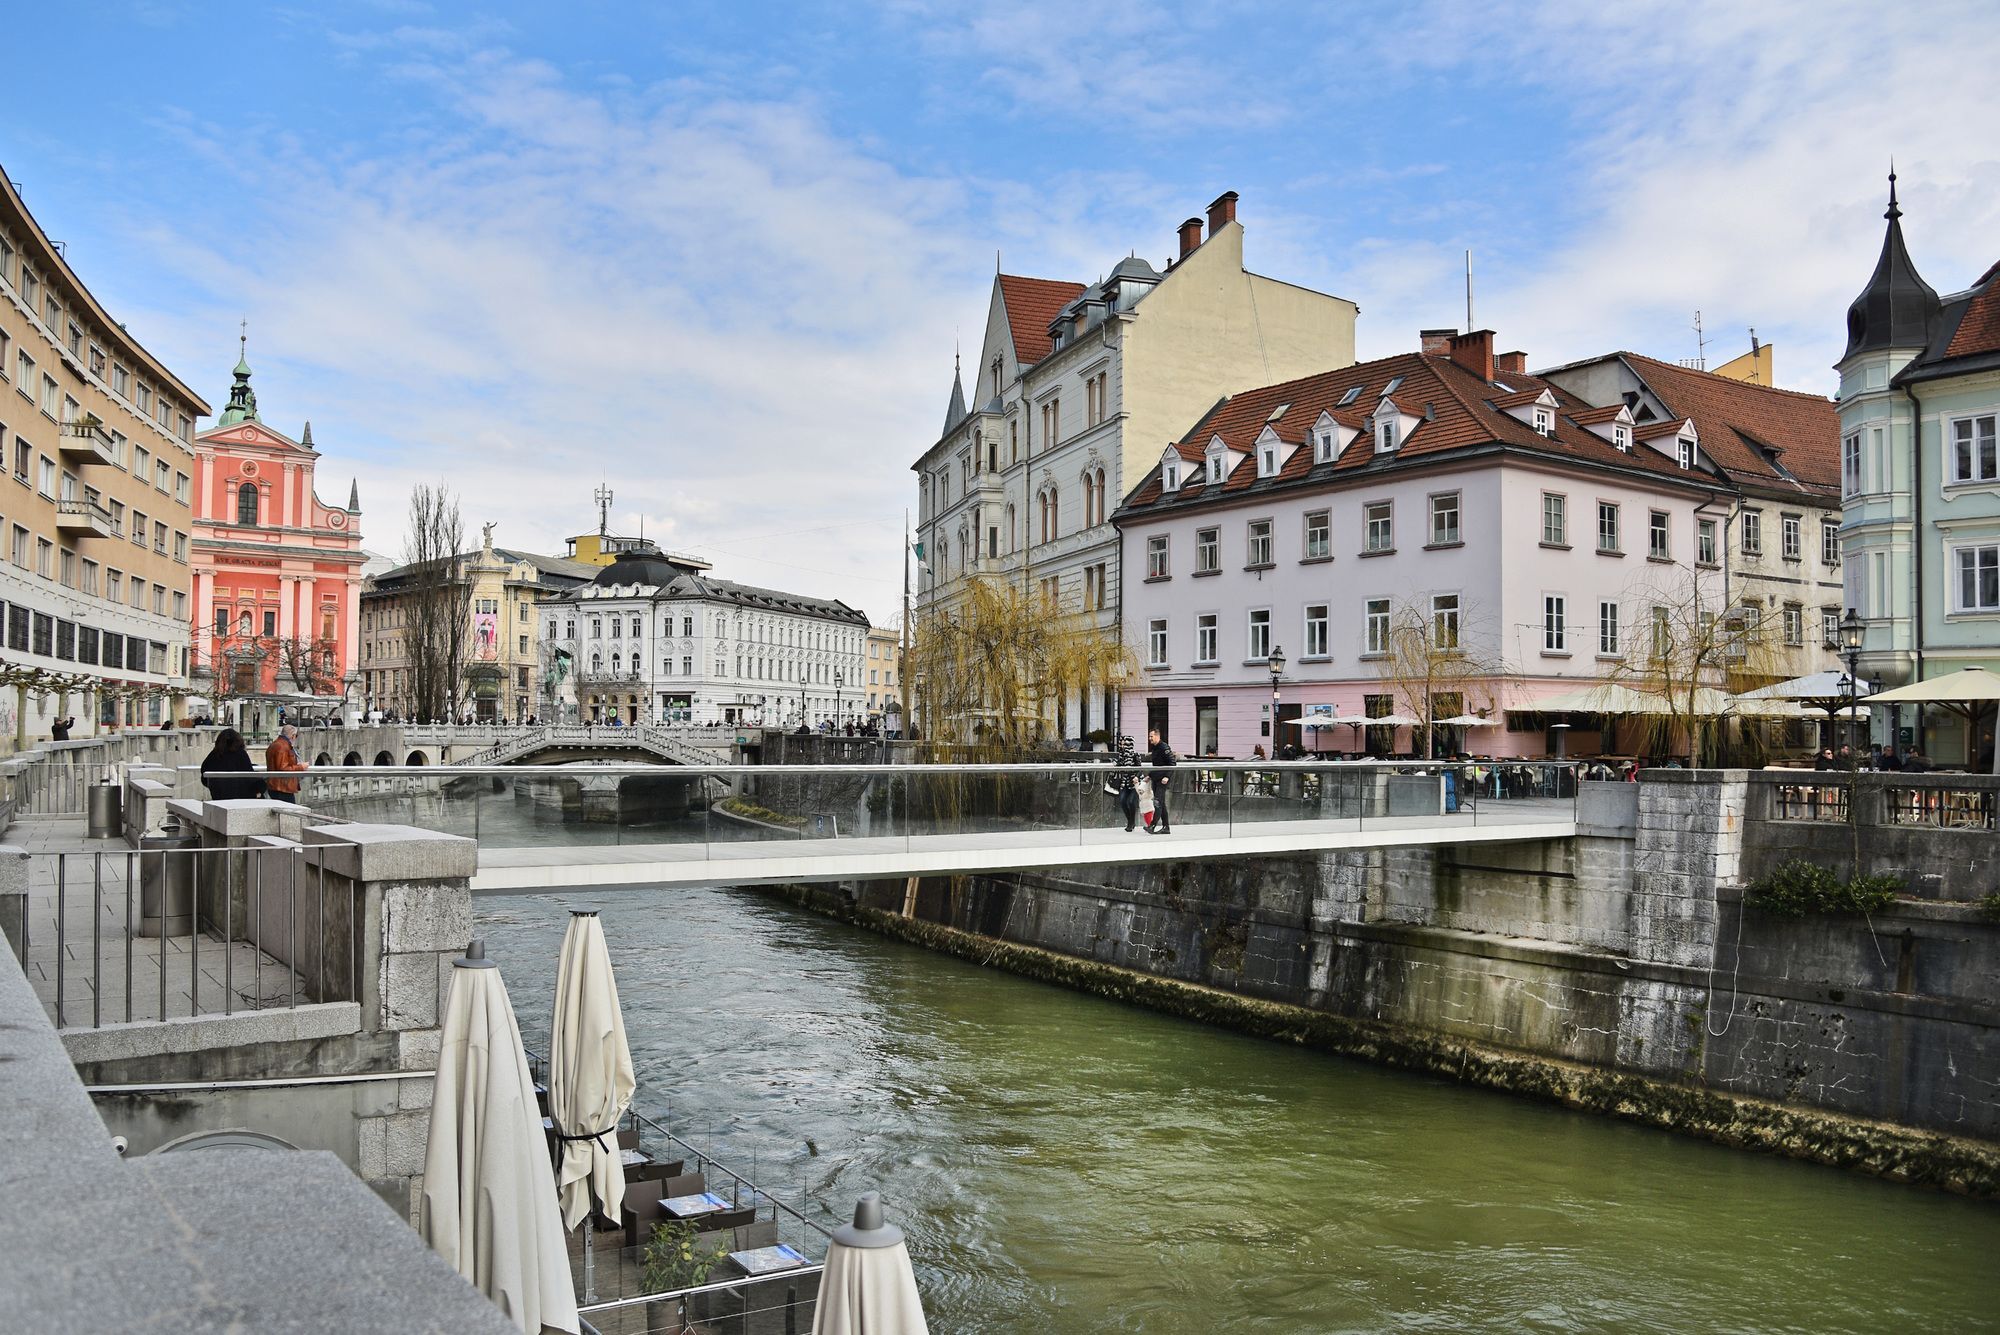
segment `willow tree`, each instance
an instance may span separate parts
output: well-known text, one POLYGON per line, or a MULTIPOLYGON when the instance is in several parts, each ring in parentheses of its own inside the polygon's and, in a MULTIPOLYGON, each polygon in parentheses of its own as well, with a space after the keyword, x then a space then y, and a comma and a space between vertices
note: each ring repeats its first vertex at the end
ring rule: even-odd
POLYGON ((1042 741, 1068 693, 1123 679, 1131 662, 1115 631, 1095 625, 1093 618, 1040 589, 1029 591, 992 576, 971 576, 948 603, 931 607, 918 617, 905 670, 914 684, 927 755, 938 755, 947 747, 960 759, 1015 756, 1042 741))
POLYGON ((1451 717, 1475 708, 1475 701, 1490 705, 1493 684, 1501 674, 1501 667, 1468 639, 1466 620, 1473 612, 1454 597, 1447 604, 1434 597, 1425 602, 1404 602, 1391 607, 1376 672, 1399 711, 1426 722, 1412 733, 1424 741, 1418 749, 1428 755, 1434 750, 1435 730, 1430 721, 1442 714, 1451 717))
POLYGON ((1784 657, 1779 632, 1758 607, 1729 604, 1720 572, 1680 566, 1665 582, 1644 584, 1629 591, 1624 604, 1641 612, 1622 644, 1622 655, 1605 670, 1604 679, 1658 699, 1660 712, 1639 716, 1634 737, 1649 754, 1665 753, 1684 738, 1696 768, 1717 763, 1726 748, 1726 725, 1732 717, 1754 723, 1730 697, 1736 692, 1777 679, 1784 657))

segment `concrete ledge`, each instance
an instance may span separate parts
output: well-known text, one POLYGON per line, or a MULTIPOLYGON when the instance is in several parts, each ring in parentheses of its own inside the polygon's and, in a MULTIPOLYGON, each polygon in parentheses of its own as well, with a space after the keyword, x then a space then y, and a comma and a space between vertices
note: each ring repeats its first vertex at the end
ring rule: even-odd
POLYGON ((354 1002, 305 1004, 294 1008, 111 1025, 96 1029, 63 1030, 59 1036, 72 1062, 79 1065, 298 1040, 311 1040, 360 1032, 360 1006, 354 1002))
POLYGON ((24 929, 27 922, 27 903, 29 876, 29 854, 25 849, 11 845, 0 845, 0 930, 18 958, 25 949, 24 929))
POLYGON ((306 820, 315 814, 310 809, 296 804, 267 799, 236 799, 219 801, 171 801, 167 808, 188 824, 224 838, 245 838, 255 835, 275 835, 297 840, 306 820))
POLYGON ((1639 784, 1614 781, 1586 781, 1578 785, 1577 810, 1577 831, 1579 835, 1599 837, 1636 838, 1638 827, 1639 801, 1639 784))
POLYGON ((479 847, 475 840, 406 826, 352 823, 334 823, 306 827, 302 835, 308 861, 329 871, 358 881, 431 880, 471 877, 477 870, 479 847))

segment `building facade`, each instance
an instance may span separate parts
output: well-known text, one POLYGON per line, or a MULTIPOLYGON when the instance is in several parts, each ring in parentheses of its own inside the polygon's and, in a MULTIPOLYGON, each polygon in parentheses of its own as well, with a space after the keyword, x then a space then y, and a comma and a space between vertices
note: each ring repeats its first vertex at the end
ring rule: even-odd
POLYGON ((296 441, 260 419, 246 355, 238 360, 227 405, 214 426, 195 437, 193 677, 205 689, 217 714, 248 723, 248 711, 275 709, 284 702, 344 700, 357 695, 362 564, 358 485, 351 482, 345 506, 327 506, 315 493, 316 452, 309 421, 296 441))
POLYGON ((1824 397, 1779 389, 1725 372, 1743 362, 1767 382, 1771 369, 1769 345, 1713 373, 1624 351, 1543 371, 1542 378, 1590 404, 1627 406, 1641 434, 1665 422, 1692 422, 1705 458, 1733 491, 1721 520, 1718 556, 1729 606, 1775 627, 1768 653, 1761 655, 1761 668, 1776 681, 1839 667, 1836 628, 1844 607, 1838 453, 1840 429, 1837 405, 1824 397))
POLYGON ((863 669, 869 624, 865 614, 842 603, 732 583, 709 575, 707 563, 645 547, 621 551, 589 581, 542 609, 543 634, 552 646, 551 695, 567 680, 577 715, 585 722, 799 725, 816 726, 863 717, 867 692, 863 669))
POLYGON ((900 630, 872 627, 867 632, 866 695, 865 713, 861 715, 861 721, 883 727, 890 732, 897 732, 902 709, 900 682, 902 657, 900 630))
MULTIPOLYGON (((1976 666, 2000 673, 2000 396, 2000 264, 1989 268, 1971 287, 1941 299, 1920 275, 1905 246, 1892 174, 1885 237, 1875 270, 1847 312, 1848 340, 1838 371, 1846 599, 1865 624, 1859 672, 1894 687, 1976 666)), ((1990 741, 1991 713, 1977 734, 1963 715, 1938 709, 1875 711, 1878 741, 1921 746, 1934 760, 1948 764, 1975 764, 1990 741)))
MULTIPOLYGON (((449 708, 452 716, 484 722, 551 719, 543 698, 553 647, 543 641, 540 605, 568 594, 597 574, 596 568, 575 561, 494 547, 489 524, 479 550, 460 557, 459 574, 467 622, 463 630, 460 677, 449 708)), ((365 709, 407 719, 419 712, 409 642, 413 627, 413 574, 409 566, 397 566, 366 581, 361 596, 361 675, 365 709)))
MULTIPOLYGON (((1234 191, 1209 206, 1205 240, 1202 219, 1188 219, 1179 230, 1179 254, 1162 272, 1135 256, 1121 260, 1093 284, 996 275, 969 402, 963 376, 956 371, 942 432, 913 465, 918 484, 918 537, 928 558, 915 603, 919 618, 948 607, 968 578, 1004 578, 1108 629, 1118 622, 1119 544, 1109 511, 1156 460, 1161 443, 1176 438, 1223 394, 1353 361, 1355 304, 1247 271, 1234 191)), ((1109 684, 1078 692, 1054 721, 1063 736, 1086 736, 1109 715, 1109 684)))
MULTIPOLYGON (((1525 372, 1522 353, 1493 356, 1491 332, 1426 331, 1424 349, 1228 397, 1162 455, 1115 516, 1125 546, 1124 627, 1140 673, 1123 694, 1121 730, 1157 727, 1182 754, 1245 757, 1286 748, 1400 754, 1417 744, 1411 730, 1354 724, 1304 737, 1291 721, 1316 705, 1342 718, 1479 716, 1487 723, 1445 733, 1442 747, 1496 755, 1540 755, 1554 749, 1540 701, 1599 682, 1645 652, 1658 621, 1701 599, 1723 607, 1721 529, 1730 492, 1687 420, 1640 429, 1623 403, 1597 407, 1525 372)), ((1602 740, 1577 734, 1578 754, 1602 740)))
POLYGON ((97 302, 0 170, 0 451, 8 478, 0 505, 0 601, 7 690, 0 690, 0 745, 10 749, 49 733, 57 719, 75 717, 77 736, 104 727, 156 724, 178 713, 188 691, 195 420, 209 411, 202 399, 147 351, 97 302))

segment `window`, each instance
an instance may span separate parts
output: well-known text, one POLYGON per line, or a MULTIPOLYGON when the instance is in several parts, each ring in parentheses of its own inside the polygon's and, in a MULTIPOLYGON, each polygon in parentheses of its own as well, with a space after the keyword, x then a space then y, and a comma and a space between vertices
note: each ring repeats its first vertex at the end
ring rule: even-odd
POLYGON ((1087 611, 1099 610, 1106 606, 1107 567, 1103 562, 1086 567, 1083 572, 1082 610, 1087 611))
POLYGON ((183 504, 189 503, 191 498, 190 491, 190 479, 187 474, 176 472, 174 479, 174 497, 183 504))
POLYGON ((1782 622, 1784 641, 1788 646, 1800 646, 1804 644, 1803 615, 1803 607, 1797 604, 1786 604, 1782 611, 1782 622))
POLYGON ((1432 646, 1438 650, 1457 650, 1460 646, 1460 597, 1456 594, 1440 594, 1432 596, 1432 646))
POLYGON ((1566 597, 1558 594, 1545 594, 1544 599, 1544 610, 1543 627, 1544 640, 1543 651, 1547 653, 1567 653, 1566 597))
POLYGON ((1546 408, 1538 407, 1533 410, 1533 430, 1538 434, 1548 437, 1553 436, 1553 414, 1546 408))
POLYGON ((1330 559, 1330 511, 1319 511, 1306 514, 1304 522, 1304 555, 1306 560, 1317 560, 1330 559))
POLYGON ((1544 492, 1542 496, 1542 544, 1561 547, 1567 545, 1566 508, 1566 497, 1560 494, 1544 492))
POLYGON ((1621 653, 1620 641, 1619 604, 1608 600, 1599 602, 1599 635, 1598 654, 1614 657, 1621 653))
POLYGON ((1364 552, 1393 552, 1393 502, 1389 501, 1368 502, 1364 507, 1364 552))
POLYGON ((1278 471, 1278 452, 1275 446, 1267 444, 1259 448, 1259 478, 1275 477, 1278 471))
POLYGON ((1369 655, 1385 655, 1388 651, 1390 607, 1390 599, 1368 599, 1364 605, 1364 652, 1369 655))
POLYGON ((1835 608, 1823 608, 1821 620, 1821 644, 1831 647, 1837 647, 1839 643, 1839 623, 1841 619, 1840 609, 1835 608))
POLYGON ((1430 528, 1430 546, 1458 545, 1461 541, 1460 517, 1461 513, 1460 495, 1457 491, 1429 496, 1430 528))
POLYGON ((1203 528, 1196 532, 1197 556, 1197 573, 1214 573, 1219 571, 1219 528, 1203 528))
POLYGON ((1178 458, 1164 460, 1162 467, 1162 490, 1169 493, 1177 491, 1181 483, 1180 462, 1178 458))
POLYGON ((1304 613, 1304 654, 1310 658, 1326 658, 1329 653, 1329 606, 1323 603, 1306 605, 1304 613))
POLYGON ((1253 568, 1272 566, 1272 522, 1268 519, 1249 521, 1247 532, 1247 567, 1253 568))
POLYGON ((1602 553, 1616 553, 1620 551, 1620 508, 1617 503, 1600 501, 1597 505, 1597 550, 1602 553))
POLYGON ((1781 515, 1781 548, 1782 558, 1787 561, 1798 561, 1802 559, 1802 528, 1800 516, 1789 514, 1781 515))
POLYGON ((1861 434, 1857 432, 1844 437, 1842 443, 1842 493, 1844 497, 1853 497, 1862 491, 1862 467, 1861 434))
POLYGON ((1704 565, 1715 565, 1717 560, 1716 520, 1702 517, 1697 524, 1697 561, 1704 565))
POLYGON ((177 561, 186 562, 188 557, 188 551, 187 547, 188 539, 186 534, 176 531, 173 535, 173 558, 177 561))
POLYGON ((45 578, 53 577, 53 544, 47 540, 37 538, 35 570, 37 574, 45 578))
POLYGON ((1168 642, 1168 621, 1164 618, 1156 618, 1149 621, 1148 636, 1148 664, 1153 667, 1163 667, 1167 665, 1168 642))
POLYGON ((1953 484, 1984 482, 1990 483, 2000 479, 2000 440, 1996 440, 1996 415, 1988 415, 1956 419, 1949 423, 1951 446, 1949 477, 1953 484))
POLYGON ((1838 521, 1824 518, 1821 522, 1821 562, 1828 566, 1840 565, 1841 549, 1838 521))
POLYGON ((1214 613, 1201 613, 1196 619, 1195 663, 1205 665, 1214 665, 1219 658, 1218 631, 1218 616, 1214 613))
POLYGON ((1271 645, 1270 628, 1271 612, 1267 609, 1252 609, 1247 614, 1246 659, 1257 661, 1268 659, 1271 645))
POLYGON ((37 489, 44 497, 56 497, 58 472, 54 461, 43 455, 39 460, 39 468, 37 489))
POLYGON ((1666 512, 1656 510, 1649 512, 1648 553, 1650 559, 1671 559, 1670 533, 1670 515, 1666 512))
POLYGON ((1631 448, 1631 438, 1629 428, 1621 424, 1613 427, 1612 442, 1619 451, 1629 453, 1631 448))
POLYGON ((1677 462, 1679 467, 1684 470, 1692 469, 1695 463, 1696 451, 1695 442, 1686 438, 1680 438, 1677 442, 1677 462))
POLYGON ((1170 577, 1170 560, 1169 539, 1168 535, 1151 535, 1147 541, 1147 555, 1146 578, 1151 579, 1165 579, 1170 577))
POLYGON ((1398 420, 1392 416, 1381 421, 1378 426, 1376 447, 1378 452, 1391 452, 1396 449, 1398 442, 1398 420))
POLYGON ((1322 429, 1315 434, 1315 463, 1327 463, 1334 461, 1336 435, 1332 429, 1322 429))
POLYGON ((227 608, 219 607, 214 610, 214 635, 218 637, 226 637, 228 633, 229 619, 229 612, 227 608))
POLYGON ((277 632, 277 613, 273 610, 265 610, 262 615, 262 634, 266 637, 274 637, 277 632))
POLYGON ((1953 555, 1953 567, 1956 587, 1956 611, 1963 613, 1985 613, 2000 612, 2000 543, 1957 548, 1953 555))
POLYGON ((1744 555, 1751 556, 1761 555, 1762 549, 1761 526, 1761 512, 1754 510, 1745 510, 1742 516, 1742 525, 1741 548, 1744 555))

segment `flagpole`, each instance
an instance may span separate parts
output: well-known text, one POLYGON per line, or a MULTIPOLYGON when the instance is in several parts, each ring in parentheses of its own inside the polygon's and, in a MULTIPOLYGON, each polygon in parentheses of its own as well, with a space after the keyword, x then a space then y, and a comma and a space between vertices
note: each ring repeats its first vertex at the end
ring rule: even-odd
POLYGON ((905 742, 912 736, 908 674, 909 670, 910 630, 910 557, 911 551, 909 521, 909 513, 906 508, 903 554, 903 604, 901 660, 898 665, 898 679, 901 708, 900 731, 905 742))

